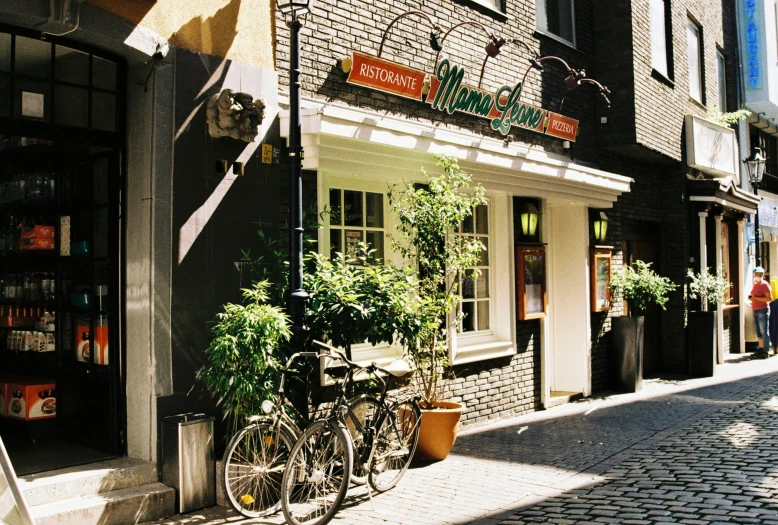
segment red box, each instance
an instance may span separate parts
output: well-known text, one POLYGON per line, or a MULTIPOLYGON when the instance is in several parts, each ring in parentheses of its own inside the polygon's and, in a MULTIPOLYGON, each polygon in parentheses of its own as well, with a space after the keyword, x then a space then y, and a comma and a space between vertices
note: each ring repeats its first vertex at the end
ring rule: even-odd
POLYGON ((20 249, 27 250, 27 249, 44 250, 53 250, 55 246, 55 233, 54 226, 42 225, 36 225, 31 228, 21 227, 20 249))
POLYGON ((20 249, 25 250, 52 250, 56 247, 53 239, 36 237, 34 238, 28 238, 20 240, 20 249))
POLYGON ((31 228, 21 227, 21 239, 38 238, 43 238, 54 239, 55 233, 54 226, 44 225, 36 225, 31 228))
POLYGON ((49 419, 56 417, 55 383, 52 381, 36 380, 8 382, 5 387, 6 411, 6 417, 28 420, 49 419))

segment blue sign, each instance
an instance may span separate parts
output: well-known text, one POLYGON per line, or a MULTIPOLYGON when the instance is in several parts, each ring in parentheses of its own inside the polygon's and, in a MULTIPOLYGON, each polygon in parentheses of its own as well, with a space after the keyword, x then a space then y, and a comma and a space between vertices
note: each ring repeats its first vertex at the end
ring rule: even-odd
POLYGON ((747 87, 753 89, 761 89, 761 65, 759 57, 760 51, 758 16, 758 9, 757 0, 744 0, 744 11, 746 15, 744 37, 745 37, 746 67, 746 73, 747 87))

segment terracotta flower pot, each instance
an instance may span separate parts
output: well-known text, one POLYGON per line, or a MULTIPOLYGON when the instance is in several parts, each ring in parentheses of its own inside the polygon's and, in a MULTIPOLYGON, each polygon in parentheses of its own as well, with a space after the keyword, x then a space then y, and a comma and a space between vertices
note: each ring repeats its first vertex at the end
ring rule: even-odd
POLYGON ((457 434, 460 420, 464 407, 458 403, 441 401, 437 403, 435 409, 422 409, 422 416, 418 443, 413 459, 422 460, 441 460, 446 458, 453 447, 457 434))

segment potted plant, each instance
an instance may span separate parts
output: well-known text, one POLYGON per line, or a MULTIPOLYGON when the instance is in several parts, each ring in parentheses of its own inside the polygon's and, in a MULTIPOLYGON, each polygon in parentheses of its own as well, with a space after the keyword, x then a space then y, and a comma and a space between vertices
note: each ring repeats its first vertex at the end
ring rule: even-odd
POLYGON ((625 265, 613 274, 609 284, 614 297, 620 297, 628 303, 628 316, 612 318, 612 342, 617 373, 617 383, 624 391, 637 392, 642 388, 644 321, 644 312, 649 305, 654 304, 664 309, 670 292, 678 288, 671 280, 658 274, 650 268, 651 264, 637 259, 632 265, 625 265))
POLYGON ((472 177, 462 171, 452 157, 438 155, 435 159, 444 172, 436 177, 423 172, 427 179, 424 185, 409 183, 391 189, 389 196, 390 202, 399 220, 399 239, 394 239, 393 247, 415 266, 418 273, 417 284, 418 301, 416 331, 405 342, 406 354, 415 370, 414 383, 421 397, 422 419, 420 435, 415 457, 420 459, 435 460, 444 459, 453 446, 463 408, 461 404, 444 401, 445 387, 445 375, 448 369, 448 337, 454 333, 461 320, 458 307, 462 299, 457 286, 458 276, 476 266, 484 246, 476 239, 448 234, 473 213, 475 207, 486 202, 483 187, 477 186, 468 191, 472 177))
POLYGON ((276 392, 278 368, 282 363, 278 351, 279 345, 289 340, 291 334, 289 319, 282 308, 268 304, 270 282, 261 281, 249 289, 243 289, 243 296, 246 304, 225 304, 223 312, 219 313, 211 330, 213 337, 205 352, 209 362, 197 372, 197 377, 204 382, 207 389, 216 398, 233 432, 244 423, 246 418, 261 413, 261 402, 276 392))
POLYGON ((716 309, 709 310, 708 304, 717 305, 729 302, 726 294, 732 284, 723 277, 723 265, 715 274, 710 272, 707 267, 697 274, 692 269, 688 269, 687 275, 689 279, 688 292, 689 299, 700 299, 700 310, 688 312, 689 367, 690 375, 704 377, 713 377, 716 362, 719 358, 718 325, 716 309))

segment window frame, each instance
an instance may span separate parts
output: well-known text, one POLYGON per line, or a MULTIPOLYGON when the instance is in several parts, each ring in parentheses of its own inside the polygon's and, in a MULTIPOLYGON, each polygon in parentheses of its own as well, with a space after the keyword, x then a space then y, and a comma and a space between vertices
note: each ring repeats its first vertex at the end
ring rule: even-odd
POLYGON ((727 113, 727 86, 726 63, 726 57, 723 51, 717 45, 716 49, 717 87, 717 101, 718 111, 721 113, 727 113))
POLYGON ((687 50, 688 80, 688 89, 689 97, 696 102, 704 106, 705 102, 704 62, 704 51, 703 30, 702 26, 689 16, 687 19, 686 31, 687 35, 687 50), (699 88, 699 99, 692 91, 692 79, 693 73, 691 59, 694 54, 692 53, 691 40, 691 32, 693 29, 696 33, 696 55, 697 65, 696 70, 697 84, 699 88))
POLYGON ((341 224, 332 224, 331 218, 327 225, 329 232, 329 241, 328 246, 329 252, 329 256, 332 257, 332 229, 342 232, 341 245, 341 250, 347 257, 351 256, 348 249, 347 235, 347 231, 358 231, 362 233, 361 242, 368 243, 368 232, 381 232, 383 236, 381 250, 377 258, 381 260, 385 259, 387 234, 386 227, 386 219, 388 208, 388 198, 386 193, 381 193, 374 191, 370 191, 332 186, 327 189, 328 202, 327 203, 331 210, 330 193, 334 190, 340 191, 340 216, 341 224), (361 209, 362 225, 356 226, 350 226, 346 224, 346 215, 343 209, 345 201, 345 192, 353 192, 361 194, 361 209), (377 195, 381 195, 382 199, 382 210, 381 215, 383 226, 368 226, 368 201, 367 194, 377 195))
POLYGON ((649 4, 650 33, 651 37, 651 61, 652 69, 662 76, 668 79, 672 79, 671 64, 671 55, 670 51, 672 42, 671 33, 672 23, 668 24, 669 14, 668 4, 667 0, 651 0, 649 4), (654 25, 654 2, 661 2, 662 6, 662 20, 661 35, 663 47, 663 51, 664 71, 657 68, 656 58, 659 54, 654 45, 656 36, 655 33, 659 30, 654 25))
POLYGON ((554 33, 548 29, 548 20, 546 6, 546 0, 535 0, 535 26, 537 32, 577 49, 576 4, 576 0, 570 0, 570 7, 571 27, 572 39, 569 40, 562 36, 554 33))
MULTIPOLYGON (((489 264, 484 265, 480 264, 474 267, 480 270, 486 270, 488 283, 487 297, 477 297, 477 282, 474 282, 474 296, 471 298, 464 298, 463 289, 464 278, 458 276, 459 286, 459 292, 463 298, 457 308, 460 313, 462 312, 462 307, 465 302, 475 304, 476 321, 474 322, 475 329, 470 331, 460 331, 461 326, 457 328, 457 338, 488 335, 489 336, 493 334, 491 321, 494 308, 494 281, 492 277, 493 268, 490 248, 492 241, 492 226, 493 220, 491 210, 491 206, 489 202, 483 205, 487 208, 487 234, 481 234, 477 233, 477 219, 475 209, 473 212, 473 232, 456 231, 449 234, 461 237, 474 237, 479 240, 486 239, 486 251, 489 264), (482 330, 477 329, 478 319, 479 315, 477 311, 478 303, 488 301, 489 305, 489 327, 482 330)), ((459 230, 465 229, 460 224, 459 230)))
POLYGON ((512 196, 501 192, 493 192, 486 190, 485 195, 489 203, 490 275, 489 279, 490 295, 490 330, 464 333, 457 333, 456 327, 449 323, 449 361, 452 366, 495 358, 514 355, 516 351, 515 321, 516 317, 513 255, 513 243, 498 243, 499 239, 513 239, 513 221, 498 220, 498 217, 513 217, 512 196), (510 305, 506 309, 497 305, 510 305))

